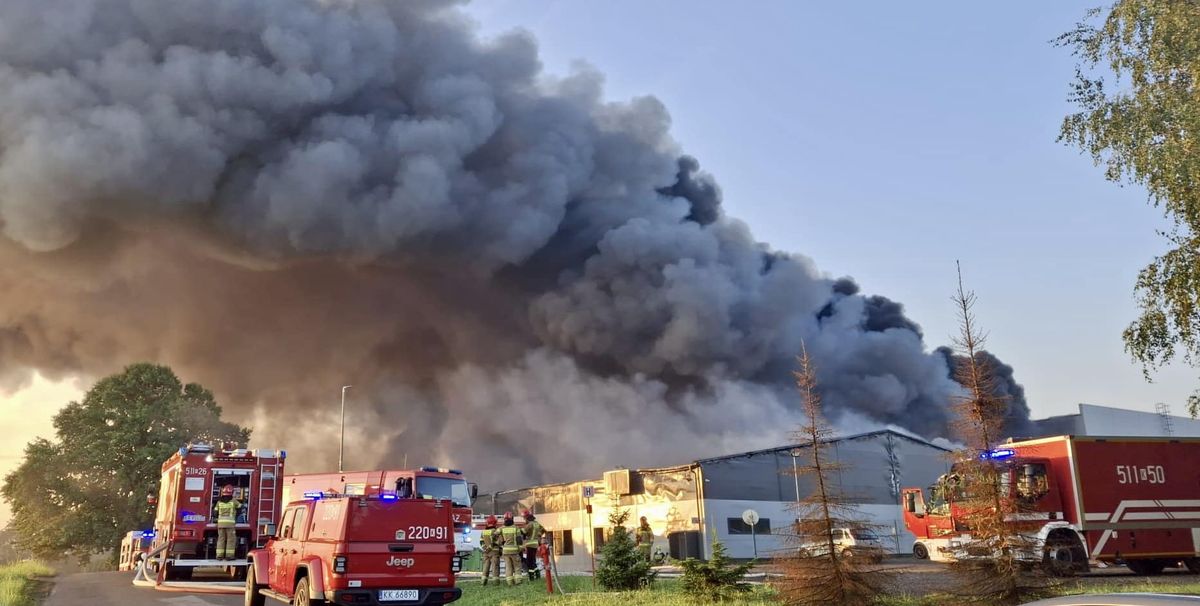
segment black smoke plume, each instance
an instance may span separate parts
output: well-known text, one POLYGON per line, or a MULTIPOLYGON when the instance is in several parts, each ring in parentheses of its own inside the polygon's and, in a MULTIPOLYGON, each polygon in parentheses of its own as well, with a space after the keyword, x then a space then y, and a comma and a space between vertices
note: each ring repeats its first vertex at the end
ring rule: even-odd
POLYGON ((956 390, 942 356, 927 352, 918 328, 888 299, 858 295, 858 285, 828 278, 803 256, 773 251, 721 210, 719 187, 671 138, 669 113, 653 96, 617 102, 604 99, 601 74, 585 68, 562 78, 543 74, 534 40, 520 32, 482 41, 460 9, 447 2, 359 0, 6 0, 0 4, 0 312, 0 381, 11 391, 36 370, 51 377, 96 376, 137 360, 157 360, 214 389, 236 420, 253 424, 258 445, 290 448, 295 469, 316 469, 333 462, 339 386, 349 384, 350 467, 419 462, 464 466, 491 486, 591 474, 606 466, 672 463, 688 457, 777 443, 798 420, 790 373, 802 339, 818 366, 828 411, 846 421, 900 425, 930 437, 945 433, 947 400, 956 390))

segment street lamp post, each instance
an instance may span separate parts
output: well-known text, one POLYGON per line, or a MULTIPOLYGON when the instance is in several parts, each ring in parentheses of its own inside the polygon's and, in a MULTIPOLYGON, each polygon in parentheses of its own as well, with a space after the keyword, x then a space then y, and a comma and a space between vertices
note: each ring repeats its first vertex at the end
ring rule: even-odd
POLYGON ((796 502, 800 502, 800 493, 798 479, 797 457, 799 457, 802 453, 801 449, 797 448, 792 448, 789 453, 792 458, 793 466, 793 474, 795 489, 795 494, 796 502))
POLYGON ((346 391, 353 386, 349 385, 346 385, 341 387, 341 419, 339 437, 339 450, 338 469, 339 473, 343 472, 344 446, 345 412, 345 403, 346 391))

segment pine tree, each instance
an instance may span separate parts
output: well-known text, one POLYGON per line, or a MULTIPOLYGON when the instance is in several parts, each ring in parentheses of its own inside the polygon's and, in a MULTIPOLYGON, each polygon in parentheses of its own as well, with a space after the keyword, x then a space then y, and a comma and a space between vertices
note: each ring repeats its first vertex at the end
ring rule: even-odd
POLYGON ((601 549, 599 563, 596 570, 596 579, 603 588, 609 590, 633 590, 648 586, 655 578, 656 572, 652 570, 651 564, 637 551, 631 532, 625 526, 630 514, 627 509, 614 508, 608 517, 612 532, 601 549))
POLYGON ((957 308, 960 332, 954 343, 963 360, 952 369, 955 379, 966 391, 951 404, 955 414, 954 429, 964 448, 956 452, 953 472, 941 482, 941 492, 954 502, 962 523, 970 531, 971 539, 952 567, 960 579, 957 592, 960 596, 996 604, 1013 604, 1043 592, 1050 582, 1037 568, 1023 565, 1022 556, 1037 551, 1037 544, 1014 523, 1026 509, 1008 488, 1012 482, 1002 482, 1002 477, 1013 472, 986 455, 1000 442, 1007 405, 1003 397, 996 395, 994 374, 989 357, 981 354, 986 337, 977 325, 973 310, 976 299, 974 293, 964 289, 959 269, 958 289, 953 299, 957 308))
POLYGON ((751 586, 742 579, 752 567, 754 562, 736 564, 729 558, 725 545, 714 538, 712 545, 712 556, 706 561, 689 558, 682 562, 683 573, 681 584, 684 592, 694 600, 704 602, 717 602, 736 599, 750 591, 751 586))
POLYGON ((805 606, 856 605, 870 603, 880 592, 887 575, 874 567, 866 554, 843 550, 835 541, 835 533, 845 529, 862 534, 869 533, 872 527, 861 519, 833 479, 843 465, 834 461, 826 451, 833 434, 824 417, 814 363, 802 345, 802 353, 798 360, 799 369, 795 374, 807 421, 797 432, 797 437, 809 455, 809 464, 797 470, 814 484, 813 492, 793 506, 798 518, 794 526, 795 555, 782 559, 783 579, 778 584, 785 603, 805 606))

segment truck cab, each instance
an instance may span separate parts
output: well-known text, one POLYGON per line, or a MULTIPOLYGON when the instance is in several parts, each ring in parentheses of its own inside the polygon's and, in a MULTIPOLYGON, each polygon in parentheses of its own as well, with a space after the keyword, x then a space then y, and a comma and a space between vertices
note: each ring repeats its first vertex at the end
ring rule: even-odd
POLYGON ((263 548, 250 552, 245 592, 247 606, 263 606, 267 597, 301 606, 324 603, 377 605, 382 604, 431 605, 451 603, 461 596, 454 574, 455 547, 451 501, 402 498, 386 492, 373 495, 332 495, 316 492, 286 506, 277 528, 263 529, 273 536, 263 548))
MULTIPOLYGON (((926 491, 919 488, 906 488, 902 490, 902 508, 906 528, 915 535, 914 557, 944 561, 956 559, 964 544, 964 535, 969 537, 970 529, 962 522, 968 513, 964 508, 970 489, 965 482, 956 463, 948 474, 944 474, 926 491)), ((1044 458, 1018 456, 1012 449, 1002 449, 988 453, 989 461, 996 469, 1003 494, 1018 504, 1025 520, 1014 522, 1015 528, 1035 534, 1047 521, 1062 520, 1063 502, 1060 488, 1050 475, 1051 461, 1044 458)))

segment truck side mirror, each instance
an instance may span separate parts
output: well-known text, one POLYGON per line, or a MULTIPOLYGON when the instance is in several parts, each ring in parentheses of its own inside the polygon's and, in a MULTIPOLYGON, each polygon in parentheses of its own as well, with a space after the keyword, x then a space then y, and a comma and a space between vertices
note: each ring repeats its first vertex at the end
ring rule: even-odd
POLYGON ((265 523, 260 526, 259 536, 266 538, 271 538, 275 537, 276 533, 276 525, 272 523, 265 523))
POLYGON ((469 483, 469 495, 471 500, 473 501, 477 498, 478 494, 478 485, 475 483, 469 483))

